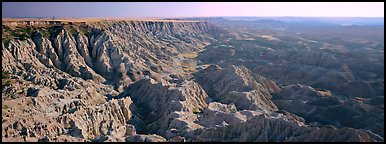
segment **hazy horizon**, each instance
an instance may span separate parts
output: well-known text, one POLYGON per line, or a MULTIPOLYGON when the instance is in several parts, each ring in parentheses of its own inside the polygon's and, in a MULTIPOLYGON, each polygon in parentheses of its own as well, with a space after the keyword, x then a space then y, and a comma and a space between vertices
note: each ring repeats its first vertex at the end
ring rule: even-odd
MULTIPOLYGON (((95 19, 101 18, 99 19, 109 18, 118 19, 123 18, 121 19, 128 18, 207 18, 216 17, 231 18, 235 17, 246 18, 288 18, 292 17, 295 18, 375 18, 373 19, 381 18, 385 18, 383 17, 356 17, 352 16, 342 17, 321 16, 196 16, 178 17, 127 17, 90 17, 59 17, 55 16, 55 18, 97 18, 95 19)), ((1 17, 4 18, 52 18, 52 16, 21 16, 19 17, 1 17)))
POLYGON ((333 18, 337 17, 380 18, 384 18, 384 2, 373 2, 369 3, 363 2, 279 2, 2 2, 2 18, 17 18, 40 17, 57 17, 80 18, 167 18, 202 17, 329 17, 333 18))

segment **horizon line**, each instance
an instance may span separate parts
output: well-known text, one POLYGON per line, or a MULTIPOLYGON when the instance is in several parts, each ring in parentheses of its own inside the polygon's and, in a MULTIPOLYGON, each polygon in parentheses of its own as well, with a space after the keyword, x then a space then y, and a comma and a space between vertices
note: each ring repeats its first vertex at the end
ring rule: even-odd
POLYGON ((206 17, 204 18, 217 17, 265 17, 272 18, 289 17, 308 18, 383 18, 385 17, 375 16, 377 17, 369 16, 185 16, 179 17, 181 16, 171 17, 156 17, 158 16, 150 17, 137 17, 133 16, 119 17, 113 17, 115 16, 107 17, 91 17, 93 16, 87 17, 62 17, 48 16, 50 17, 44 16, 26 16, 24 17, 1 17, 4 18, 53 18, 51 17, 58 18, 201 18, 206 17))

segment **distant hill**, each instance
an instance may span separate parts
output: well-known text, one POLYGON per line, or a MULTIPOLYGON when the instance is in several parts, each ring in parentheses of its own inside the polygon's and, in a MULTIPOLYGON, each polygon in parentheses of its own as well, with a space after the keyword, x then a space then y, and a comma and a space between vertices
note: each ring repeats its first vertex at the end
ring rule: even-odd
POLYGON ((276 20, 285 22, 296 23, 302 22, 303 23, 316 23, 323 24, 321 23, 328 24, 349 25, 359 25, 363 26, 368 25, 384 25, 384 18, 382 17, 224 17, 225 19, 234 20, 252 21, 269 19, 272 20, 276 20))

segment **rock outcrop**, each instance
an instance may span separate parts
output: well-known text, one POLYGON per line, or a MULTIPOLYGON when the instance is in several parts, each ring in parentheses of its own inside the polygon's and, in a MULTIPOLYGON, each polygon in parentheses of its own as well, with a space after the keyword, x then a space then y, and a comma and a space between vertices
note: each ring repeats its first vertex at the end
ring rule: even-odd
MULTIPOLYGON (((129 96, 117 98, 119 91, 123 92, 123 88, 141 79, 146 75, 160 82, 167 82, 170 74, 176 75, 182 79, 186 75, 179 65, 184 58, 178 55, 180 53, 200 50, 212 40, 222 30, 207 23, 199 22, 171 22, 131 21, 117 21, 111 22, 71 23, 73 24, 59 23, 54 24, 46 23, 26 23, 18 24, 22 27, 14 27, 14 23, 3 25, 3 33, 8 39, 3 41, 2 70, 12 73, 3 88, 3 141, 85 141, 95 140, 126 141, 126 133, 129 123, 137 124, 142 122, 143 117, 137 117, 143 111, 137 111, 129 96), (23 39, 14 35, 12 31, 24 32, 29 36, 23 39)), ((169 108, 165 107, 166 112, 174 112, 173 108, 186 111, 194 117, 193 113, 206 108, 205 98, 206 94, 199 85, 193 82, 187 82, 171 91, 159 96, 167 97, 165 94, 175 93, 173 98, 166 101, 174 104, 169 108)), ((140 107, 147 109, 157 109, 157 107, 140 107)), ((140 136, 139 140, 150 136, 140 136)), ((137 97, 133 96, 137 102, 137 97)))
POLYGON ((200 85, 192 81, 185 81, 177 85, 170 85, 155 81, 154 79, 146 77, 144 79, 130 85, 121 96, 129 95, 132 99, 139 110, 139 115, 144 121, 144 125, 143 129, 138 123, 138 130, 140 127, 142 132, 153 133, 164 135, 167 130, 172 128, 185 129, 194 129, 200 126, 192 122, 198 118, 194 113, 200 113, 207 105, 205 102, 207 95, 200 85))
POLYGON ((282 120, 263 120, 256 118, 242 124, 234 126, 230 126, 223 128, 206 131, 199 135, 198 141, 262 141, 308 141, 312 142, 319 141, 347 141, 351 142, 358 141, 366 141, 381 140, 383 139, 375 135, 371 135, 362 131, 359 131, 351 129, 335 129, 331 128, 325 129, 299 127, 291 124, 287 124, 282 120), (260 126, 254 127, 252 123, 259 123, 260 126), (237 133, 238 131, 242 131, 246 130, 248 131, 246 132, 237 133), (221 132, 224 135, 220 135, 221 132), (343 138, 339 138, 340 135, 343 138), (218 135, 218 137, 214 136, 218 135))
POLYGON ((274 111, 278 109, 276 107, 270 100, 272 96, 270 94, 280 89, 274 82, 259 75, 256 75, 250 72, 246 67, 242 66, 231 66, 226 68, 222 68, 217 65, 212 65, 207 68, 196 73, 195 79, 208 93, 209 97, 216 101, 228 104, 233 103, 239 109, 261 110, 265 110, 274 111))
POLYGON ((383 119, 384 115, 379 107, 367 104, 361 99, 357 99, 355 100, 332 94, 328 91, 317 90, 309 86, 298 84, 287 86, 273 95, 273 102, 277 105, 279 109, 284 110, 297 115, 304 118, 309 124, 318 126, 325 125, 333 125, 337 127, 347 127, 370 130, 375 133, 383 137, 384 133, 383 129, 384 125, 383 119))
MULTIPOLYGON (((320 90, 301 84, 279 87, 274 81, 253 72, 242 65, 221 66, 214 64, 208 67, 202 65, 195 67, 202 62, 195 58, 210 49, 209 45, 225 43, 232 40, 233 36, 226 30, 206 22, 169 20, 115 20, 111 21, 98 20, 98 21, 79 22, 25 21, 3 23, 2 61, 2 141, 66 142, 149 142, 244 141, 337 141, 341 142, 362 141, 370 142, 383 141, 383 104, 378 100, 383 100, 383 96, 365 99, 361 98, 352 99, 338 96, 332 91, 320 90)), ((347 79, 354 79, 354 74, 348 67, 343 69, 347 79)))

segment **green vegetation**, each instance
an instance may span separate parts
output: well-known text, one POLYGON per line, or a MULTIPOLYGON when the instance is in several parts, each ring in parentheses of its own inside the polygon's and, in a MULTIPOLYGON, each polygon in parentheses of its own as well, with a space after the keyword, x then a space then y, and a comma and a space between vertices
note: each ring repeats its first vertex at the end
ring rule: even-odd
POLYGON ((37 33, 41 34, 42 37, 49 39, 53 39, 60 34, 63 29, 64 29, 70 33, 74 37, 80 34, 86 35, 88 37, 99 35, 105 32, 107 30, 103 28, 93 27, 91 27, 87 25, 83 24, 71 23, 72 24, 54 25, 40 25, 26 26, 22 26, 10 27, 6 25, 2 25, 2 40, 6 47, 9 42, 14 39, 23 40, 25 40, 32 37, 37 33))
POLYGON ((62 30, 63 30, 63 27, 61 26, 53 26, 49 27, 49 29, 50 39, 54 39, 57 35, 59 35, 62 30))
POLYGON ((91 142, 100 142, 101 141, 98 137, 90 136, 91 135, 87 136, 88 141, 91 142))
POLYGON ((104 30, 102 29, 96 28, 92 28, 90 31, 89 29, 87 34, 86 32, 86 36, 89 37, 100 35, 104 33, 104 30))
POLYGON ((16 83, 16 80, 14 79, 10 79, 10 72, 6 71, 3 71, 2 74, 2 86, 16 83))
POLYGON ((8 79, 10 75, 10 72, 6 71, 2 71, 2 79, 8 79))
POLYGON ((193 108, 193 113, 196 114, 202 114, 204 112, 202 111, 201 111, 196 107, 193 108))
POLYGON ((14 81, 16 80, 12 80, 8 79, 10 78, 10 72, 6 71, 2 71, 2 92, 5 85, 8 85, 16 82, 14 81))
POLYGON ((78 33, 78 28, 76 26, 70 25, 65 25, 63 26, 65 30, 69 32, 69 34, 75 37, 77 36, 79 32, 78 33))
POLYGON ((3 27, 3 35, 4 33, 7 37, 7 39, 10 39, 9 36, 13 38, 15 38, 21 40, 25 40, 31 36, 32 32, 32 28, 30 27, 16 27, 14 30, 9 28, 10 27, 3 27))
POLYGON ((40 27, 35 30, 40 33, 42 36, 42 37, 46 38, 49 38, 50 36, 50 34, 48 30, 44 28, 40 27))
POLYGON ((43 28, 39 27, 37 28, 29 26, 25 26, 21 27, 18 26, 14 28, 9 27, 5 25, 3 25, 2 30, 2 36, 3 34, 2 40, 4 40, 5 44, 8 44, 12 39, 25 40, 31 37, 34 32, 39 31, 44 36, 48 37, 49 33, 43 28))
POLYGON ((91 32, 85 29, 80 29, 79 32, 81 34, 86 35, 86 36, 91 34, 91 32))
POLYGON ((68 31, 72 36, 76 37, 79 32, 75 29, 73 28, 69 28, 68 31))

